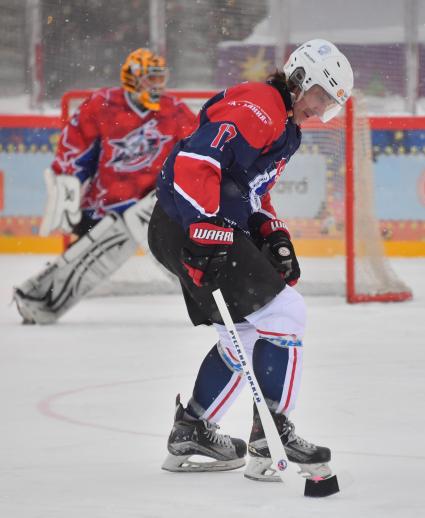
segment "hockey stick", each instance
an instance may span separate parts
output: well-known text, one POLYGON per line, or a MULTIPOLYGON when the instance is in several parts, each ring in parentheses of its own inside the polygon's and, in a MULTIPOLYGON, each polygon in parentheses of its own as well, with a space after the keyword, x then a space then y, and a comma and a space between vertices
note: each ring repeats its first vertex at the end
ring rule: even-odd
MULTIPOLYGON (((293 467, 289 462, 286 453, 278 432, 255 375, 250 365, 245 349, 237 331, 220 289, 216 289, 212 294, 227 331, 236 351, 246 379, 251 389, 256 406, 259 413, 265 435, 271 456, 273 466, 282 481, 285 482, 284 473, 289 466, 292 471, 293 467)), ((337 493, 339 490, 336 474, 326 479, 306 479, 305 483, 304 496, 319 497, 325 497, 337 493)))
POLYGON ((268 408, 254 372, 250 367, 249 361, 244 347, 232 319, 220 289, 217 289, 212 293, 225 326, 236 351, 245 376, 253 394, 253 397, 259 413, 270 452, 274 468, 284 483, 284 473, 290 465, 275 424, 268 408))

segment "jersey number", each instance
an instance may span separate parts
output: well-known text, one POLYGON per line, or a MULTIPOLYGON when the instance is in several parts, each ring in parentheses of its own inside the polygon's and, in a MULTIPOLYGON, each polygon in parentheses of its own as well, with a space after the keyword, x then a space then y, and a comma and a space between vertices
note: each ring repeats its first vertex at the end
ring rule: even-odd
POLYGON ((217 134, 211 144, 211 147, 218 148, 222 151, 225 143, 234 138, 238 134, 234 126, 234 125, 228 123, 224 123, 220 125, 220 126, 217 134))

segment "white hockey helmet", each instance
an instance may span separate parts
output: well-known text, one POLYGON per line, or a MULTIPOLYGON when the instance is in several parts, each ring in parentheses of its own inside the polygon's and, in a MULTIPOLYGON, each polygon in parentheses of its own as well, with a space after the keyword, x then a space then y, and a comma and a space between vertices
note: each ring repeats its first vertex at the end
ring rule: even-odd
POLYGON ((312 86, 317 85, 321 86, 326 93, 335 101, 320 117, 323 122, 327 122, 338 114, 344 104, 350 96, 353 88, 353 72, 350 64, 346 57, 340 52, 336 46, 327 40, 319 39, 314 39, 303 44, 292 52, 288 60, 285 64, 283 68, 286 78, 301 88, 302 93, 308 91, 312 86))

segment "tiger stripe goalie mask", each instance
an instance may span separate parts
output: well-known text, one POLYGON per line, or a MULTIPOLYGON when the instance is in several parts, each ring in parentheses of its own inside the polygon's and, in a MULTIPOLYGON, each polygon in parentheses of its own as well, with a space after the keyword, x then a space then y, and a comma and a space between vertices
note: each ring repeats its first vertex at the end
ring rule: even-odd
POLYGON ((136 95, 138 102, 146 108, 157 112, 160 108, 160 97, 164 90, 168 80, 168 71, 165 58, 155 54, 148 49, 140 48, 130 53, 121 68, 121 82, 124 89, 129 92, 136 95))

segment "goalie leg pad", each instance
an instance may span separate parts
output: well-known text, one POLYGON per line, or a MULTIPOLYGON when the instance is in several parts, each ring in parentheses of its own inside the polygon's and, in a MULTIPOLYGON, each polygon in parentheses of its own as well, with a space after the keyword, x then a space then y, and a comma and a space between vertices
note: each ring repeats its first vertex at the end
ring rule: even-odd
POLYGON ((88 293, 113 273, 135 253, 138 246, 129 233, 126 225, 122 218, 115 214, 109 214, 83 237, 69 248, 64 254, 42 271, 29 279, 20 286, 15 289, 14 297, 19 311, 25 321, 32 321, 38 324, 49 324, 54 322, 88 293))
POLYGON ((125 222, 130 233, 135 240, 145 251, 148 250, 148 242, 147 235, 149 222, 156 202, 156 195, 155 191, 152 191, 128 209, 123 214, 125 222))

